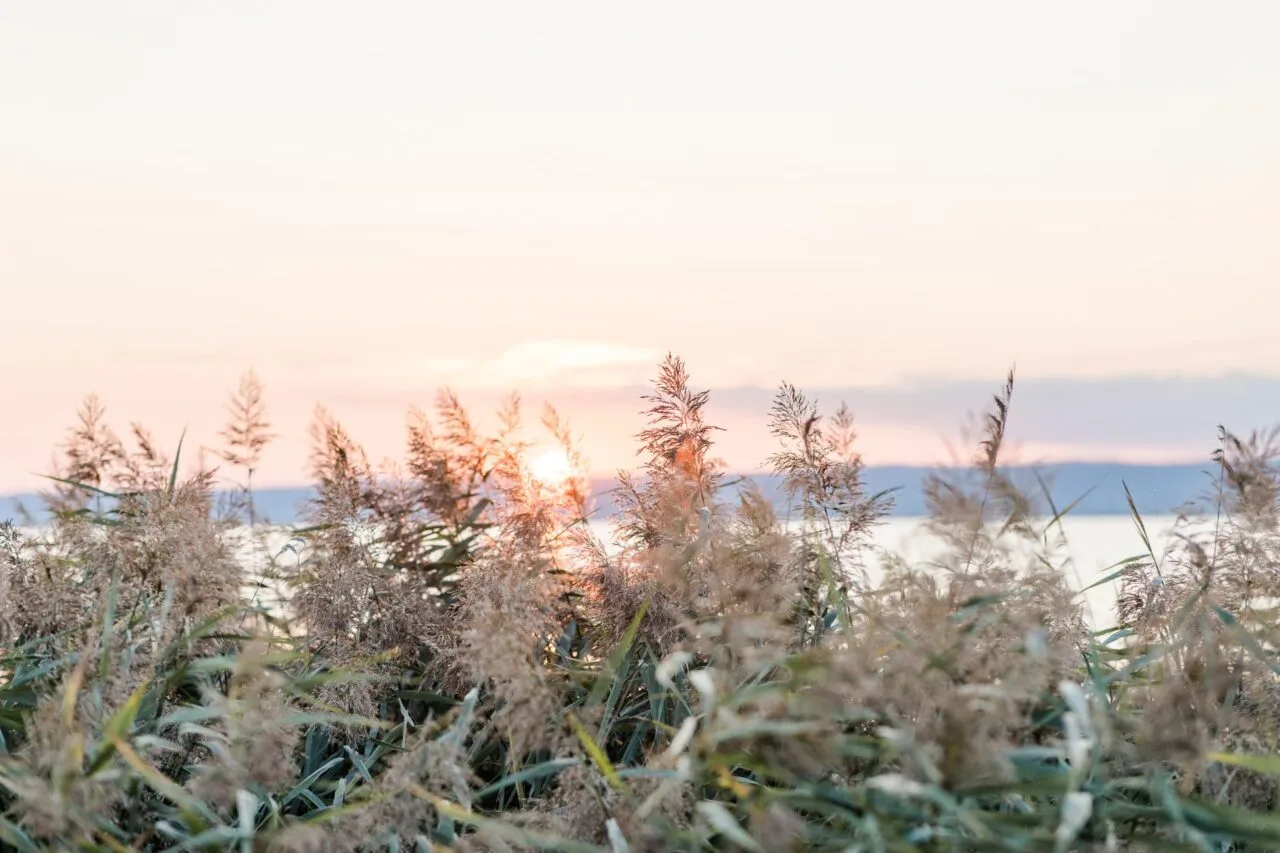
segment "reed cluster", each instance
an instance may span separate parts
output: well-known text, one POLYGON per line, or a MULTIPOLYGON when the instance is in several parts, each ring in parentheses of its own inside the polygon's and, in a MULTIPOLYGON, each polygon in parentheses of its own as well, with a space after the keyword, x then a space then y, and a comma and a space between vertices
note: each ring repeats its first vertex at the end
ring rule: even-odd
MULTIPOLYGON (((593 535, 585 479, 535 477, 518 398, 504 408, 496 435, 482 435, 454 396, 442 393, 433 413, 412 412, 402 461, 376 467, 338 421, 317 411, 310 468, 317 496, 284 552, 262 545, 272 528, 254 508, 252 477, 272 436, 261 385, 249 374, 234 397, 224 446, 188 475, 138 426, 122 440, 90 399, 62 448, 46 499, 55 519, 38 531, 0 526, 0 849, 26 851, 722 851, 1256 851, 1280 849, 1277 782, 1280 772, 1280 523, 1274 434, 1220 435, 1211 488, 1172 551, 1156 554, 1135 510, 1140 555, 1117 563, 1119 625, 1088 626, 1065 562, 1060 506, 1015 487, 1001 463, 1014 376, 996 393, 969 471, 941 473, 928 483, 929 527, 947 546, 939 562, 917 566, 869 547, 893 496, 866 494, 849 410, 827 416, 798 388, 781 385, 769 416, 779 449, 766 464, 784 478, 794 514, 788 519, 756 490, 730 483, 715 456, 715 430, 681 360, 666 359, 644 403, 649 425, 638 437, 643 467, 618 476, 619 514, 608 542, 593 535), (215 498, 228 478, 240 485, 234 501, 215 498)), ((576 464, 573 432, 549 409, 541 426, 576 464)))

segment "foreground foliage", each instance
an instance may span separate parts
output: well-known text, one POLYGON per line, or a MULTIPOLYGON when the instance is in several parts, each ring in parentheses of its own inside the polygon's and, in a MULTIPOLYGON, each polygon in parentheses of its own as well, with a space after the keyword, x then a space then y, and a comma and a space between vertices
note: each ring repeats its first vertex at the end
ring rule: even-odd
MULTIPOLYGON (((1143 554, 1121 562, 1098 583, 1119 581, 1118 625, 1088 627, 1064 562, 1060 508, 1017 489, 1000 464, 1014 378, 997 395, 971 470, 928 484, 932 530, 946 546, 936 566, 873 554, 868 539, 891 496, 864 494, 850 413, 842 409, 828 422, 797 388, 781 386, 770 417, 780 449, 768 463, 785 478, 795 516, 783 520, 757 490, 726 483, 714 457, 705 393, 692 391, 682 362, 667 359, 648 399, 641 475, 620 475, 615 542, 598 542, 588 526, 584 481, 542 482, 530 472, 517 399, 504 411, 498 436, 480 437, 455 397, 442 395, 435 417, 413 414, 403 466, 375 469, 338 423, 318 411, 312 465, 317 492, 309 524, 277 542, 252 505, 252 476, 270 436, 260 386, 249 375, 236 396, 220 459, 244 476, 238 500, 217 506, 214 471, 185 477, 140 428, 131 448, 108 429, 96 400, 83 407, 46 500, 58 516, 39 536, 0 526, 0 847, 6 850, 355 850, 860 851, 1270 850, 1280 848, 1277 658, 1280 546, 1272 435, 1240 440, 1223 430, 1206 511, 1168 554, 1156 553, 1135 511, 1143 554)), ((542 420, 552 440, 579 467, 568 428, 550 410, 542 420)))

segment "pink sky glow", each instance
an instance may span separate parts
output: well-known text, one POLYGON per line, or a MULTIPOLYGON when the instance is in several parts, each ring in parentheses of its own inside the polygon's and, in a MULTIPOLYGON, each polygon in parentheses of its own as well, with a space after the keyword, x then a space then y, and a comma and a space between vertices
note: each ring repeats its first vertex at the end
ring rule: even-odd
POLYGON ((598 471, 629 463, 640 387, 667 350, 686 358, 698 386, 715 389, 712 416, 727 428, 720 451, 733 468, 755 468, 773 448, 764 425, 767 397, 719 393, 789 381, 810 389, 852 389, 869 461, 932 463, 1015 361, 1032 391, 1020 438, 1028 458, 1202 459, 1218 418, 1268 419, 1269 377, 1279 377, 1280 57, 1280 4, 1255 0, 1211 13, 1197 2, 889 4, 666 3, 426 4, 402 0, 104 4, 76 3, 13 3, 0 8, 0 412, 0 492, 32 488, 84 394, 100 393, 119 431, 138 419, 171 444, 186 425, 195 444, 213 441, 227 392, 251 365, 263 376, 281 440, 268 458, 262 482, 298 482, 312 407, 325 402, 377 456, 399 453, 406 408, 449 384, 484 413, 509 389, 562 404, 598 471), (1196 386, 1195 382, 1246 373, 1264 385, 1196 386), (927 382, 942 383, 937 402, 909 396, 927 382))

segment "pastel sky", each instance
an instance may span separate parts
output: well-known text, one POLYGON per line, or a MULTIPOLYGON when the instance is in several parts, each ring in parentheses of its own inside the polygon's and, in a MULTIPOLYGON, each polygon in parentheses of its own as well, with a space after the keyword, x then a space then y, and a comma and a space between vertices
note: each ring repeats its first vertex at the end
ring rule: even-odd
POLYGON ((665 351, 679 352, 719 403, 728 462, 752 468, 770 451, 763 423, 769 388, 782 379, 854 402, 870 461, 936 461, 968 410, 980 407, 1013 361, 1026 381, 1025 452, 1048 458, 1202 459, 1219 421, 1242 418, 1241 430, 1279 420, 1280 333, 1280 50, 1280 3, 1258 2, 541 3, 345 2, 13 2, 0 5, 0 365, 0 491, 30 488, 84 393, 98 391, 119 427, 139 419, 174 441, 184 425, 203 443, 217 430, 225 392, 249 365, 261 372, 282 439, 263 470, 267 482, 298 481, 312 405, 327 402, 378 455, 396 453, 405 407, 448 383, 483 410, 510 388, 558 402, 583 433, 594 468, 628 464, 639 386, 665 351))

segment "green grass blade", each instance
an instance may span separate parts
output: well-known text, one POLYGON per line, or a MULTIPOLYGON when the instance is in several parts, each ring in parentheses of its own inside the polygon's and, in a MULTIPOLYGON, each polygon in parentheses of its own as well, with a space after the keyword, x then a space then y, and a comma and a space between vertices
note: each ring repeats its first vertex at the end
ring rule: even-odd
POLYGON ((184 428, 180 436, 168 480, 167 485, 167 495, 171 500, 175 493, 179 470, 181 456, 186 434, 186 429, 184 428))
POLYGON ((564 758, 551 760, 527 767, 513 774, 509 774, 477 791, 474 796, 478 800, 497 793, 522 783, 556 775, 563 770, 581 764, 580 758, 564 758))

